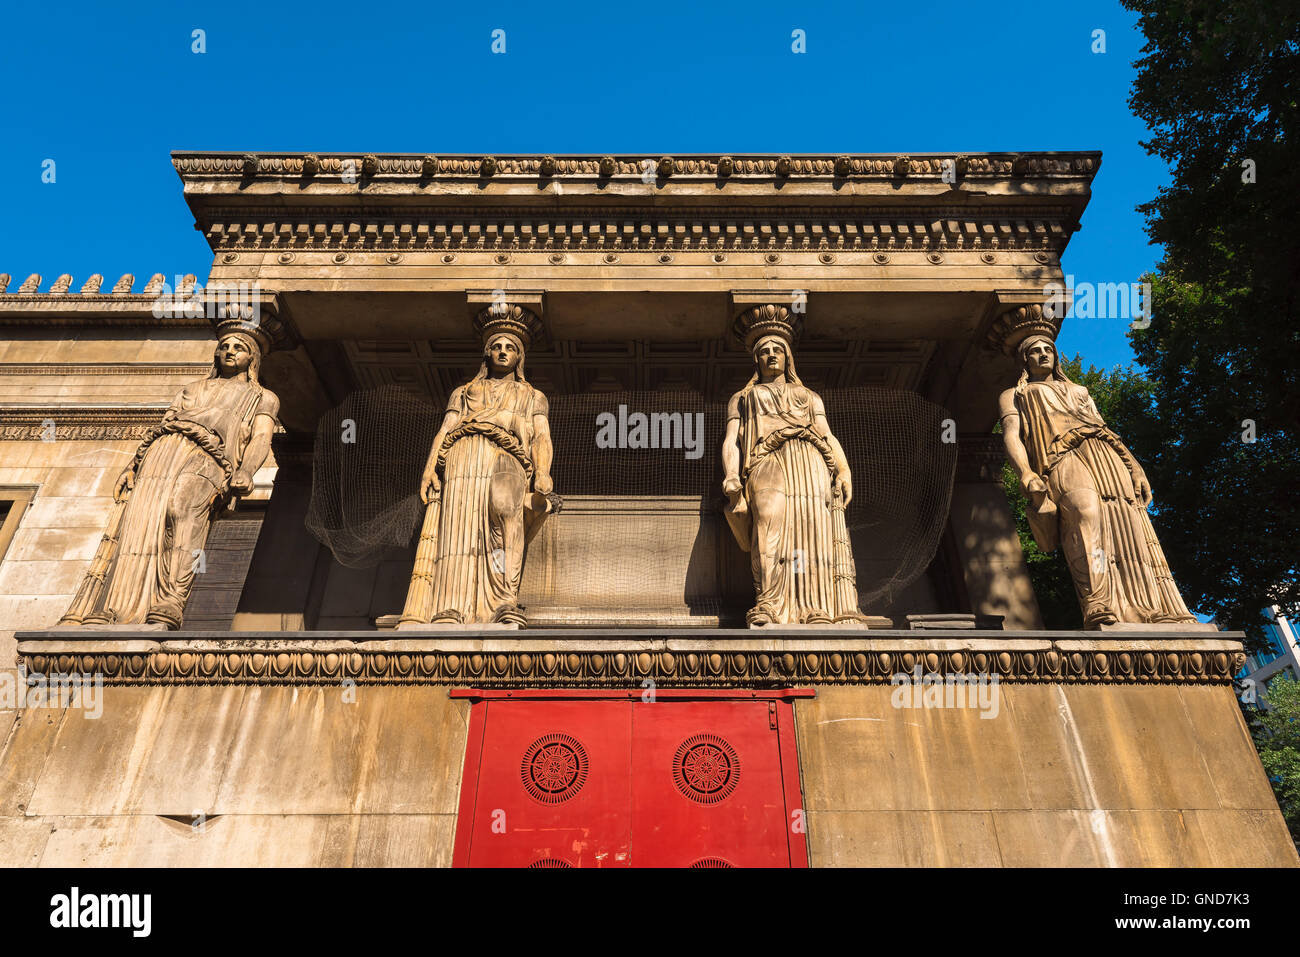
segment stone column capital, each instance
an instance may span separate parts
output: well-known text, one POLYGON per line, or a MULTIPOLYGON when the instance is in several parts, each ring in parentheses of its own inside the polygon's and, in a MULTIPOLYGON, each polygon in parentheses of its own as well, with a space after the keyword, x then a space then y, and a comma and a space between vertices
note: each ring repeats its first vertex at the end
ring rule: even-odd
POLYGON ((769 335, 777 335, 786 340, 792 347, 797 341, 802 330, 806 301, 802 290, 797 290, 801 295, 782 301, 779 293, 765 292, 761 301, 744 301, 741 294, 733 292, 733 305, 741 307, 731 323, 731 333, 749 351, 760 338, 769 335))
POLYGON ((1062 319, 1050 305, 1039 302, 1020 302, 1008 304, 999 304, 999 310, 989 329, 985 343, 987 349, 1014 357, 1020 344, 1031 335, 1044 335, 1054 341, 1060 329, 1062 319))
POLYGON ((486 340, 489 335, 504 331, 517 336, 523 341, 525 349, 543 348, 549 343, 548 334, 543 321, 545 294, 542 290, 499 289, 467 290, 466 297, 475 330, 486 340))
POLYGON ((211 284, 203 290, 204 310, 216 332, 238 325, 247 327, 268 354, 273 351, 294 349, 301 342, 289 319, 283 300, 277 293, 261 289, 255 284, 211 284))

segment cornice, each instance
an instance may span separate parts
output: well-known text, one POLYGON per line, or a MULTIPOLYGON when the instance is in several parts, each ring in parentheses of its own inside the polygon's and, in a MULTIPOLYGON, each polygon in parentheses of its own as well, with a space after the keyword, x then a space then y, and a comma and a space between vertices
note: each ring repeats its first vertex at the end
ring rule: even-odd
MULTIPOLYGON (((339 206, 303 208, 214 206, 203 210, 206 238, 215 252, 236 255, 243 251, 283 251, 282 265, 292 262, 293 251, 388 250, 405 252, 434 251, 576 251, 749 250, 762 252, 839 250, 868 252, 966 250, 992 254, 1000 250, 1063 251, 1074 229, 1076 212, 1065 206, 979 208, 938 207, 912 211, 880 208, 772 207, 733 209, 628 207, 620 208, 545 209, 482 207, 435 209, 368 205, 364 211, 339 206)), ((230 264, 238 260, 219 256, 218 263, 230 264)))
POLYGON ((210 371, 212 364, 207 362, 178 364, 144 362, 140 363, 123 362, 115 363, 50 363, 0 363, 0 376, 16 375, 71 376, 77 375, 190 376, 200 377, 210 371))
POLYGON ((0 325, 27 325, 37 321, 42 325, 67 327, 92 325, 98 328, 128 328, 141 326, 175 328, 209 328, 211 323, 201 315, 193 316, 184 314, 178 310, 170 314, 157 315, 155 308, 160 299, 155 294, 94 294, 59 292, 13 294, 0 292, 0 325))
POLYGON ((166 404, 132 407, 65 406, 54 404, 40 407, 20 406, 0 406, 0 441, 141 440, 157 424, 166 408, 166 404), (49 432, 52 423, 54 432, 49 432))
POLYGON ((522 177, 553 179, 627 177, 661 179, 697 177, 730 179, 819 177, 828 179, 875 178, 888 180, 932 177, 939 180, 947 168, 957 179, 1081 177, 1090 180, 1100 166, 1101 155, 1098 151, 1001 153, 849 154, 625 154, 600 156, 592 154, 527 155, 368 153, 228 152, 173 151, 172 164, 182 178, 219 177, 330 177, 353 171, 357 179, 398 178, 408 179, 522 177))
POLYGON ((620 641, 616 636, 600 642, 524 639, 505 641, 308 639, 305 634, 277 639, 197 637, 158 641, 145 632, 130 638, 48 633, 18 635, 18 656, 29 672, 97 676, 110 685, 330 685, 347 680, 362 684, 474 685, 480 687, 628 687, 651 681, 664 687, 784 686, 793 681, 814 684, 890 684, 896 675, 957 675, 1016 683, 1116 684, 1229 684, 1245 660, 1240 642, 1223 638, 1120 640, 968 638, 748 641, 620 641))

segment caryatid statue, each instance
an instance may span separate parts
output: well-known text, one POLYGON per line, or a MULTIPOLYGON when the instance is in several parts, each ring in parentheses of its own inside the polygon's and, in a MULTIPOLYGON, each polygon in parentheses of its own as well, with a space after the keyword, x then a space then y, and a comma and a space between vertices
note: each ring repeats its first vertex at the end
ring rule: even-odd
POLYGON ((187 384, 167 409, 160 424, 149 432, 116 482, 113 512, 97 553, 61 625, 145 624, 175 629, 180 626, 213 515, 232 496, 246 495, 253 489, 253 476, 266 460, 277 423, 279 398, 259 383, 259 369, 273 342, 258 322, 232 319, 219 322, 212 370, 207 378, 187 384))
POLYGON ((546 397, 525 379, 525 355, 541 325, 533 314, 519 305, 495 304, 481 311, 475 321, 484 342, 483 362, 475 378, 452 392, 442 424, 433 442, 421 482, 420 494, 427 507, 401 625, 494 623, 522 627, 527 623, 518 599, 526 546, 548 513, 559 508, 550 473, 553 454, 546 397))
POLYGON ((1054 340, 1056 325, 1042 316, 1041 306, 1033 305, 1014 310, 1002 329, 1004 351, 1018 357, 1021 370, 1017 384, 1002 393, 999 402, 1004 444, 1028 501, 1027 516, 1037 545, 1047 551, 1063 548, 1081 606, 1085 629, 1120 623, 1198 623, 1181 598, 1146 510, 1153 497, 1145 472, 1126 446, 1102 419, 1087 389, 1069 380, 1061 370, 1054 340))
POLYGON ((777 624, 865 623, 859 609, 854 565, 844 514, 852 496, 852 478, 844 452, 828 426, 822 398, 801 383, 794 365, 795 318, 785 306, 767 304, 747 309, 736 321, 736 331, 754 358, 755 372, 744 388, 729 399, 722 455, 728 521, 742 549, 750 553, 757 603, 746 615, 750 627, 777 624))

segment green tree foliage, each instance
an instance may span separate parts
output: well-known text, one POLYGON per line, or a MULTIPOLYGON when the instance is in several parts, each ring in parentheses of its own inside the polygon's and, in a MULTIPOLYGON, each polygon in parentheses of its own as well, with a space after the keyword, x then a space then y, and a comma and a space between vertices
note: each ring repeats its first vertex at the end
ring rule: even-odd
POLYGON ((1300 843, 1300 683, 1279 675, 1269 683, 1266 694, 1269 710, 1246 709, 1251 732, 1263 766, 1271 781, 1278 802, 1294 840, 1300 843))
MULTIPOLYGON (((1061 369, 1069 379, 1087 388, 1104 420, 1123 438, 1140 462, 1145 463, 1143 452, 1154 436, 1155 423, 1150 413, 1151 383, 1134 370, 1116 367, 1108 372, 1091 366, 1084 370, 1081 355, 1069 359, 1061 358, 1061 369)), ((1047 629, 1082 629, 1082 617, 1071 577, 1061 550, 1045 553, 1035 544, 1025 513, 1026 501, 1012 467, 1007 462, 1003 471, 1003 484, 1015 518, 1031 581, 1047 629)))
POLYGON ((1171 182, 1143 207, 1152 241, 1164 247, 1164 258, 1153 280, 1152 325, 1130 333, 1134 351, 1151 384, 1149 403, 1131 420, 1118 413, 1111 424, 1138 454, 1153 485, 1158 532, 1187 605, 1255 638, 1261 634, 1261 609, 1274 603, 1293 614, 1300 610, 1300 288, 1300 49, 1300 8, 1267 0, 1239 0, 1231 4, 1165 0, 1124 0, 1147 38, 1129 104, 1153 132, 1143 147, 1169 163, 1171 182))

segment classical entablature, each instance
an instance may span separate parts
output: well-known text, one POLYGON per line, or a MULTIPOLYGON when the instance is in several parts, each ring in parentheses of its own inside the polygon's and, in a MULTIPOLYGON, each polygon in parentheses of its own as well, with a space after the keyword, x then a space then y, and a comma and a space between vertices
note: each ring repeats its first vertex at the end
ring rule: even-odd
POLYGON ((544 388, 566 392, 681 388, 718 396, 744 379, 749 360, 726 333, 746 293, 803 301, 808 315, 800 365, 815 388, 870 384, 918 391, 930 399, 975 409, 962 393, 978 394, 980 413, 961 429, 981 432, 993 419, 991 387, 957 382, 969 351, 1005 305, 1042 300, 1042 286, 1060 278, 1059 258, 1079 223, 1101 158, 1097 152, 890 155, 466 156, 458 155, 175 152, 172 157, 197 224, 214 251, 210 283, 253 283, 276 296, 332 395, 385 382, 417 388, 439 398, 468 371, 469 318, 484 296, 507 294, 543 317, 550 340, 529 358, 544 388))

